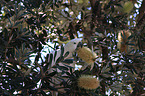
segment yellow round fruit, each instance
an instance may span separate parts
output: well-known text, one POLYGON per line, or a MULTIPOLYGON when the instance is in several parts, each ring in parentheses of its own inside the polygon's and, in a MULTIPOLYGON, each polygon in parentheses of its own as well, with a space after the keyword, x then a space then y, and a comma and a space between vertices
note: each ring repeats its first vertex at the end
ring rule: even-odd
POLYGON ((81 47, 83 48, 79 47, 77 50, 77 54, 79 58, 80 58, 84 61, 89 65, 95 64, 94 63, 95 61, 97 56, 95 52, 93 52, 87 47, 81 47))
POLYGON ((78 87, 83 88, 87 90, 92 90, 98 88, 100 84, 98 79, 94 77, 91 75, 83 75, 79 77, 78 80, 78 87))
POLYGON ((118 35, 118 41, 119 41, 117 46, 120 51, 120 52, 124 52, 127 53, 128 49, 128 44, 125 44, 128 42, 128 38, 131 34, 132 33, 127 30, 123 30, 119 32, 118 35))
POLYGON ((133 1, 127 1, 129 2, 125 2, 123 6, 122 11, 124 13, 130 13, 132 10, 134 6, 132 2, 133 1))

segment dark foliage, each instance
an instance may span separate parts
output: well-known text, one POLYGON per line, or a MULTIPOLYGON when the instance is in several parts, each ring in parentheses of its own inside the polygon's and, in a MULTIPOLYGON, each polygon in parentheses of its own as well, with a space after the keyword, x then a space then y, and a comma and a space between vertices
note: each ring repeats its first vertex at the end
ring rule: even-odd
MULTIPOLYGON (((58 92, 58 96, 104 96, 108 94, 111 96, 117 96, 121 95, 132 96, 136 96, 145 95, 145 54, 144 50, 145 50, 144 44, 145 38, 145 25, 143 21, 145 16, 144 17, 144 13, 137 13, 136 10, 140 10, 134 6, 131 12, 125 13, 122 8, 125 2, 129 1, 135 4, 139 5, 138 2, 140 1, 132 0, 1 0, 0 3, 0 95, 7 96, 17 95, 28 96, 37 96, 42 95, 47 96, 52 96, 53 94, 58 92), (75 58, 71 59, 64 59, 69 53, 68 51, 63 57, 64 50, 61 43, 57 41, 58 39, 62 41, 70 40, 76 38, 83 38, 83 45, 93 49, 98 56, 96 61, 94 64, 94 68, 90 72, 89 67, 83 70, 74 70, 70 63, 76 62, 77 65, 82 65, 85 63, 77 57, 76 53, 73 53, 75 58), (87 90, 78 87, 77 82, 78 78, 83 74, 93 75, 99 78, 100 82, 100 86, 94 90, 87 90), (52 61, 53 55, 48 53, 59 48, 61 51, 61 55, 57 61, 55 66, 52 66, 52 69, 59 69, 60 71, 56 70, 49 72, 51 68, 47 68, 52 61), (127 51, 122 52, 117 48, 118 40, 117 36, 121 30, 121 36, 125 42, 125 46, 131 46, 127 51), (131 34, 126 40, 126 30, 130 30, 131 34), (58 79, 59 83, 56 83, 53 79, 58 79), (137 21, 136 15, 138 14, 140 17, 137 21), (47 62, 48 57, 50 57, 49 63, 47 62), (47 57, 43 55, 47 53, 47 57), (62 63, 61 67, 58 63, 62 63)), ((141 11, 144 7, 143 3, 140 9, 141 11)), ((54 57, 56 56, 57 52, 56 52, 54 57)))

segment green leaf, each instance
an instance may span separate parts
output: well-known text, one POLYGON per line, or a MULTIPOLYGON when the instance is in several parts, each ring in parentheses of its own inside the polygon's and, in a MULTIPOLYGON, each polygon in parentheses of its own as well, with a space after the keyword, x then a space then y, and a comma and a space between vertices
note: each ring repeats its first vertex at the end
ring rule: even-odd
POLYGON ((9 23, 10 21, 11 26, 10 29, 13 25, 9 17, 8 16, 9 23))
POLYGON ((74 59, 66 59, 62 61, 61 62, 69 64, 73 63, 74 59))
POLYGON ((115 83, 111 85, 111 89, 114 91, 121 91, 122 90, 122 86, 121 82, 113 82, 115 83))
POLYGON ((23 22, 24 21, 17 21, 14 26, 15 27, 19 25, 19 24, 23 22))
POLYGON ((127 39, 129 40, 133 38, 133 35, 130 35, 127 39))
POLYGON ((53 54, 51 52, 50 54, 49 57, 50 55, 49 59, 49 63, 51 66, 53 58, 53 54))
POLYGON ((66 64, 62 64, 65 66, 71 69, 75 67, 70 66, 66 64))
POLYGON ((67 51, 63 57, 65 58, 66 57, 69 55, 69 51, 67 51))
POLYGON ((57 91, 58 89, 54 87, 49 85, 48 88, 49 89, 53 91, 57 91))
POLYGON ((63 56, 61 56, 56 60, 56 64, 63 60, 64 59, 63 56))
POLYGON ((49 74, 47 75, 50 77, 52 77, 57 74, 57 71, 55 71, 49 74))
POLYGON ((41 96, 47 96, 47 95, 42 89, 40 93, 43 95, 41 96))
POLYGON ((54 56, 54 62, 57 54, 57 51, 55 51, 54 56))
POLYGON ((55 66, 60 70, 66 70, 67 72, 68 68, 64 66, 60 66, 59 65, 55 66))
POLYGON ((61 55, 59 56, 63 56, 64 52, 64 48, 65 47, 61 46, 61 55))
POLYGON ((50 52, 48 55, 47 53, 46 60, 46 64, 43 68, 44 73, 46 71, 47 71, 49 65, 50 67, 52 62, 53 56, 52 52, 51 54, 50 52))

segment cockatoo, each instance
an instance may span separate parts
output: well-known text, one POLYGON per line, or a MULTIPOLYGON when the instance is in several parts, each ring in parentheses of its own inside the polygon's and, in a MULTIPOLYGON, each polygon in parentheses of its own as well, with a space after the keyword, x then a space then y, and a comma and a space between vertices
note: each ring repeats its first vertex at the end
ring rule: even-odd
MULTIPOLYGON (((82 39, 80 38, 75 38, 77 39, 73 39, 66 44, 63 48, 64 48, 63 53, 61 49, 56 50, 58 51, 52 51, 54 52, 50 53, 47 61, 49 63, 48 67, 48 71, 50 74, 53 70, 50 69, 58 63, 59 62, 57 62, 61 56, 64 56, 68 51, 68 55, 65 57, 64 58, 64 59, 68 59, 73 57, 73 52, 76 52, 74 51, 78 48, 77 47, 81 46, 81 43, 82 39)), ((52 81, 58 84, 60 83, 57 79, 53 78, 52 81)), ((57 96, 58 93, 56 92, 52 92, 53 96, 57 96)), ((63 66, 62 62, 61 64, 60 62, 59 65, 63 66)), ((62 72, 59 70, 57 70, 57 72, 62 72)), ((58 87, 57 85, 56 87, 58 87)), ((73 64, 72 65, 73 67, 73 64)))
POLYGON ((48 67, 48 69, 56 65, 57 61, 61 56, 63 53, 63 56, 68 52, 70 53, 63 59, 68 59, 73 57, 73 52, 75 52, 75 51, 80 44, 82 39, 80 38, 75 38, 77 39, 73 39, 67 43, 64 47, 64 52, 61 51, 63 50, 59 49, 57 51, 53 51, 53 52, 49 54, 48 61, 50 63, 48 67))

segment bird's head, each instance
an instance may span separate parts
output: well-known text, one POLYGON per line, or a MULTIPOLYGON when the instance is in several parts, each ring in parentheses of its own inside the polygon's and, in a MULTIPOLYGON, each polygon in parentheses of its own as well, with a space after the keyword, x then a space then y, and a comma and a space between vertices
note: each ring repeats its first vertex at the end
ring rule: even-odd
POLYGON ((81 47, 82 45, 82 38, 78 38, 70 40, 70 41, 65 45, 67 50, 71 51, 71 52, 75 51, 77 47, 81 47))

